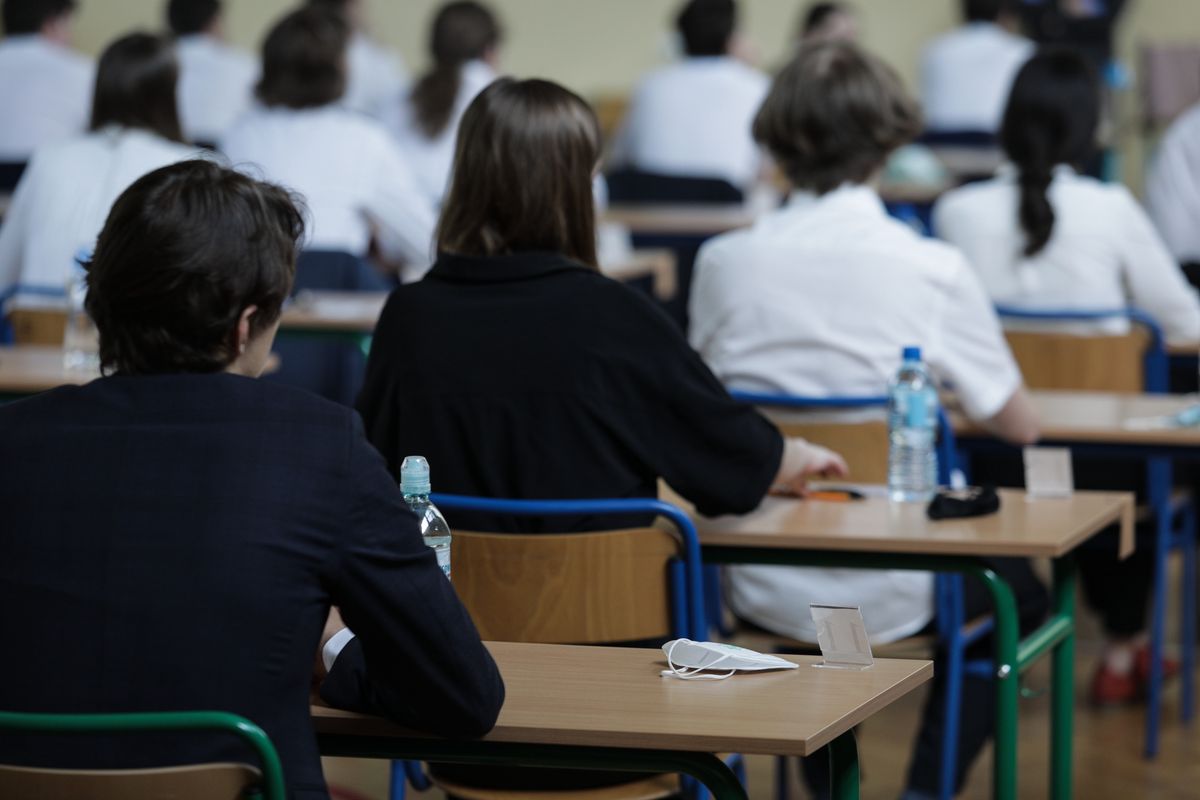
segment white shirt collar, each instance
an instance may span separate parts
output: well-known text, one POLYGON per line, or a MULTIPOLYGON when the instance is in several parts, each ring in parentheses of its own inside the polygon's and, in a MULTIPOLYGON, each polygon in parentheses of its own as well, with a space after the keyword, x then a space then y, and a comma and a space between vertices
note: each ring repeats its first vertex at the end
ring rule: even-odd
POLYGON ((826 208, 835 208, 852 213, 869 213, 886 214, 886 210, 876 190, 868 185, 848 182, 831 191, 821 195, 809 190, 794 190, 788 200, 784 212, 803 213, 826 208))

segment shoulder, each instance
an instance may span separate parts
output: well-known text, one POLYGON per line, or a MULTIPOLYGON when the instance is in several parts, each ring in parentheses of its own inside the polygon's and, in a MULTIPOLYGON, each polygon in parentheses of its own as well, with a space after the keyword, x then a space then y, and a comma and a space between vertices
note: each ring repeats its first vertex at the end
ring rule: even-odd
POLYGON ((706 270, 712 271, 732 268, 741 256, 754 247, 761 234, 754 227, 728 232, 712 238, 703 244, 697 256, 697 265, 704 264, 706 270))
POLYGON ((939 219, 957 219, 979 213, 999 213, 1009 200, 1014 191, 1014 186, 992 179, 962 186, 947 192, 938 199, 935 205, 935 213, 939 219))
POLYGON ((1200 103, 1193 106, 1177 118, 1170 126, 1164 135, 1161 146, 1163 150, 1175 148, 1190 149, 1200 149, 1200 103))

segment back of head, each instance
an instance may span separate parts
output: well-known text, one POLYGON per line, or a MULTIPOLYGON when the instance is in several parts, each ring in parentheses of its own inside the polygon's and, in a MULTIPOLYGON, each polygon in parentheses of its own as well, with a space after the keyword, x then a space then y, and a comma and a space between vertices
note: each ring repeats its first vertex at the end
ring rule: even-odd
POLYGON ((0 9, 5 35, 37 34, 42 31, 43 27, 72 12, 76 6, 75 0, 3 0, 0 9))
POLYGON ((411 98, 418 124, 423 132, 431 138, 440 134, 447 126, 453 111, 460 84, 460 69, 467 62, 483 58, 499 45, 502 35, 499 23, 490 10, 474 0, 458 0, 443 5, 435 16, 430 33, 429 45, 433 66, 414 87, 411 98))
POLYGON ((737 24, 737 11, 735 0, 689 0, 677 16, 677 29, 682 37, 685 51, 688 56, 698 57, 726 55, 737 24))
POLYGON ((351 31, 344 17, 313 4, 288 14, 271 29, 262 45, 262 73, 257 89, 257 96, 265 105, 300 109, 324 106, 335 102, 344 94, 347 77, 346 53, 351 31))
POLYGON ((813 2, 802 17, 799 33, 799 39, 806 42, 844 39, 853 40, 856 36, 853 12, 849 6, 840 2, 813 2))
POLYGON ((176 36, 183 36, 204 33, 209 31, 221 12, 221 0, 169 0, 167 8, 167 19, 170 30, 176 36))
POLYGON ((110 125, 147 130, 172 141, 183 141, 176 103, 176 87, 179 71, 173 45, 167 37, 140 32, 126 35, 109 45, 101 55, 97 69, 90 128, 95 131, 110 125))
POLYGON ((550 81, 501 79, 494 82, 475 99, 465 113, 459 129, 454 170, 437 232, 438 250, 473 257, 533 251, 555 252, 595 267, 595 214, 591 180, 600 155, 600 131, 593 110, 577 95, 550 81))
POLYGON ((206 160, 179 162, 148 173, 126 189, 116 201, 101 232, 88 271, 87 309, 99 330, 101 364, 106 371, 124 374, 201 373, 221 371, 236 358, 236 327, 241 313, 250 306, 258 307, 250 322, 252 337, 273 326, 292 287, 298 243, 304 229, 301 215, 287 191, 255 180, 206 160))
POLYGON ((1021 194, 1019 216, 1027 237, 1026 254, 1031 256, 1043 249, 1051 236, 1055 216, 1046 194, 1056 165, 1063 164, 1081 167, 1093 153, 1100 112, 1100 86, 1094 70, 1086 59, 1071 50, 1057 49, 1040 52, 1027 62, 1015 79, 1003 120, 1000 135, 1001 144, 1008 157, 1018 167, 1021 194))
POLYGON ((864 183, 881 169, 890 153, 916 136, 922 127, 919 107, 905 91, 897 74, 881 60, 848 42, 826 42, 804 47, 778 74, 752 126, 755 139, 770 151, 795 187, 823 194, 845 183, 864 183))
POLYGON ((962 11, 964 19, 968 22, 990 22, 994 23, 1000 20, 1003 15, 1011 10, 1009 0, 962 0, 962 11))

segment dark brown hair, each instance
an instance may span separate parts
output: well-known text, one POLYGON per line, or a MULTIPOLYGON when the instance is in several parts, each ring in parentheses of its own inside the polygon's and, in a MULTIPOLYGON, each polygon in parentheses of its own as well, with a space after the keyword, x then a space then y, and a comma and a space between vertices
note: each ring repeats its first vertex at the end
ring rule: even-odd
POLYGON ((108 125, 116 125, 147 130, 174 141, 184 142, 176 104, 176 88, 179 70, 173 46, 167 37, 138 32, 123 36, 108 46, 99 59, 94 90, 90 130, 98 130, 108 125))
POLYGON ((1 13, 5 35, 38 34, 44 26, 62 16, 73 12, 77 6, 74 0, 2 0, 1 13))
POLYGON ((258 98, 266 105, 300 109, 323 106, 335 102, 345 93, 347 76, 346 53, 350 37, 350 28, 343 16, 319 6, 307 6, 287 15, 274 26, 265 39, 262 49, 262 75, 256 90, 258 98))
POLYGON ((501 79, 488 86, 469 106, 459 128, 454 169, 436 235, 438 250, 464 255, 485 256, 527 251, 558 252, 589 266, 596 267, 595 214, 591 179, 600 154, 600 133, 594 112, 584 100, 566 89, 550 81, 501 79))
POLYGON ((177 36, 184 36, 206 32, 221 12, 221 0, 169 0, 167 8, 167 21, 172 33, 177 36))
POLYGON ((461 67, 468 62, 483 57, 488 51, 497 46, 501 38, 501 29, 494 15, 484 6, 472 0, 460 0, 443 5, 434 19, 429 45, 434 65, 417 83, 411 94, 411 100, 420 129, 431 138, 440 134, 449 123, 461 83, 461 67))
POLYGON ((293 198, 284 189, 255 180, 206 160, 183 161, 148 173, 126 189, 116 201, 99 236, 92 261, 87 266, 87 309, 99 331, 101 364, 105 371, 127 374, 222 371, 236 358, 236 327, 241 313, 252 304, 259 309, 250 320, 252 337, 275 323, 291 290, 303 220, 293 198))
POLYGON ((737 8, 734 0, 689 0, 681 10, 676 20, 676 26, 683 40, 685 52, 691 57, 720 56, 726 54, 736 26, 737 16, 737 8))
POLYGON ((907 95, 897 74, 885 63, 848 42, 827 42, 804 47, 779 73, 754 121, 753 134, 757 141, 769 150, 794 186, 824 194, 847 182, 863 183, 882 167, 890 153, 916 136, 921 131, 921 116, 917 104, 907 95))
POLYGON ((1050 241, 1055 222, 1055 213, 1047 194, 1056 164, 1065 164, 1080 169, 1094 152, 1101 105, 1101 91, 1098 78, 1090 63, 1079 54, 1066 49, 1051 49, 1037 54, 1022 67, 1014 81, 1001 127, 1000 142, 1006 154, 1019 170, 1019 221, 1026 235, 1025 256, 1034 256, 1050 241))

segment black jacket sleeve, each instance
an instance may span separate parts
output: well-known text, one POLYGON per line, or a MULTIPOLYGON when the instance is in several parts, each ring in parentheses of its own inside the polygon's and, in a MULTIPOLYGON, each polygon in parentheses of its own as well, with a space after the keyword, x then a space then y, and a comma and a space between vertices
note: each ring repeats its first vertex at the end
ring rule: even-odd
POLYGON ((434 553, 421 539, 415 517, 408 511, 379 454, 368 445, 356 423, 345 496, 354 502, 347 515, 347 530, 328 578, 328 591, 356 638, 340 653, 321 689, 321 697, 333 706, 385 716, 405 726, 451 737, 481 736, 493 728, 504 698, 504 686, 498 670, 450 583, 438 567, 434 553))

